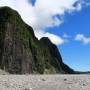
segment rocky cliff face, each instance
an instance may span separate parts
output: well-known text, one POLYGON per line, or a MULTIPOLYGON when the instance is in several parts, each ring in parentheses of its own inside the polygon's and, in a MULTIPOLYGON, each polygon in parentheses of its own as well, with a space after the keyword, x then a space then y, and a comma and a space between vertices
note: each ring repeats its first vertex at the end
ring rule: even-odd
POLYGON ((63 63, 61 56, 57 48, 54 44, 52 44, 48 38, 43 38, 39 41, 35 36, 32 28, 24 23, 21 18, 17 12, 8 7, 2 7, 4 8, 0 8, 0 67, 1 69, 6 71, 12 74, 24 74, 28 73, 45 74, 43 73, 47 74, 64 73, 74 73, 74 71, 68 67, 68 66, 63 63))

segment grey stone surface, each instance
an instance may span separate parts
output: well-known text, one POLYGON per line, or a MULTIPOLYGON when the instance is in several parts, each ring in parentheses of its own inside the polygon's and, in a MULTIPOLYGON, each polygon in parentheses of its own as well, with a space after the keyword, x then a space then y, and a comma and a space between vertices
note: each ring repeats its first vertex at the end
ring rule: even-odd
POLYGON ((90 90, 90 76, 88 75, 0 75, 0 90, 90 90), (67 80, 64 80, 65 79, 67 80))

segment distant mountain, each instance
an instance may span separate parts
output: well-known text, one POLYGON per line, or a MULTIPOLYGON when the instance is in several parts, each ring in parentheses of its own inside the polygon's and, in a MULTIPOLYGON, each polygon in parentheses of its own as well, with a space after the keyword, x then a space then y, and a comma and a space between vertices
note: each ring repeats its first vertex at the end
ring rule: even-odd
POLYGON ((8 7, 3 7, 1 8, 0 9, 0 68, 3 70, 12 74, 27 74, 25 73, 34 74, 57 74, 55 73, 61 74, 59 73, 74 74, 75 72, 75 71, 67 66, 67 65, 63 63, 61 56, 56 46, 53 44, 51 42, 48 38, 44 37, 40 40, 37 39, 34 34, 32 27, 31 27, 24 23, 19 14, 14 10, 8 7))

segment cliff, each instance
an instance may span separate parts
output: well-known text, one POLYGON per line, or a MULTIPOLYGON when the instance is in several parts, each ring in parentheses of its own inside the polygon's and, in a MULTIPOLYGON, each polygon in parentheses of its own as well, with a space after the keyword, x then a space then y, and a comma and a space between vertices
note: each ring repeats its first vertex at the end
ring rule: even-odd
POLYGON ((45 38, 45 37, 40 40, 37 39, 34 34, 32 27, 31 27, 24 23, 19 14, 14 10, 8 7, 3 7, 1 8, 0 9, 0 68, 3 70, 12 74, 25 74, 27 73, 32 74, 30 73, 39 74, 48 74, 65 73, 76 73, 73 70, 63 63, 61 56, 56 46, 53 44, 51 42, 48 38, 45 38))

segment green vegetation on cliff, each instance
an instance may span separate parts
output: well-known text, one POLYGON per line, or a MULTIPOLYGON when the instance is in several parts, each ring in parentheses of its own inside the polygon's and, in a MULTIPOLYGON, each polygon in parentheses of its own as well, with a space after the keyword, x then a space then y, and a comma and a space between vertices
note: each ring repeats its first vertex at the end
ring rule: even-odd
POLYGON ((39 41, 35 36, 32 28, 26 24, 24 23, 19 14, 15 11, 8 7, 3 7, 1 8, 0 9, 0 68, 10 73, 15 74, 23 74, 30 73, 43 74, 47 74, 64 73, 74 73, 74 71, 68 67, 68 66, 63 63, 61 56, 56 46, 53 44, 51 42, 48 38, 43 38, 39 41))

